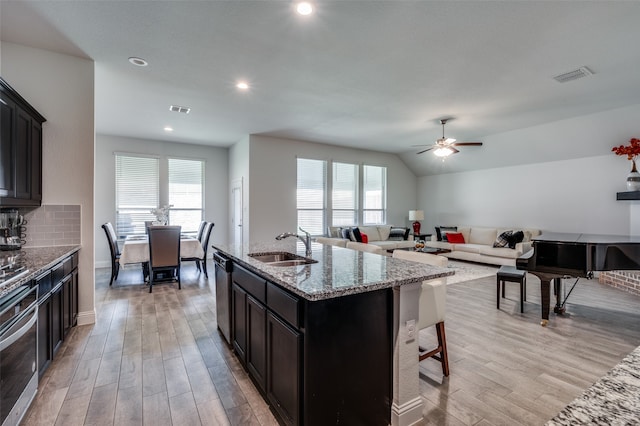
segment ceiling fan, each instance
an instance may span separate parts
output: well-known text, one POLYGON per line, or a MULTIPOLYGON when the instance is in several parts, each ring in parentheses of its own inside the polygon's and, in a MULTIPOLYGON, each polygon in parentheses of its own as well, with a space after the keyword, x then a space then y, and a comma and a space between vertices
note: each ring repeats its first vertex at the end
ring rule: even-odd
POLYGON ((460 151, 454 147, 461 146, 481 146, 484 144, 481 142, 456 142, 456 139, 450 138, 446 138, 444 134, 444 127, 449 119, 441 119, 440 122, 442 126, 443 130, 442 138, 437 139, 434 145, 433 145, 428 148, 418 152, 415 154, 421 154, 428 151, 433 150, 434 154, 439 157, 445 157, 459 152, 460 151))

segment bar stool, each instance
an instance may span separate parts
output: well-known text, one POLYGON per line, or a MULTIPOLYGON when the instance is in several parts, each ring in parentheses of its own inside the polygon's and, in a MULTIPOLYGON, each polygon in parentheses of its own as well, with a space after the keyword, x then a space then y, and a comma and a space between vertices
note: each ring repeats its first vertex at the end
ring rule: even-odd
POLYGON ((505 282, 515 282, 520 284, 520 303, 521 313, 524 313, 524 301, 526 301, 526 270, 520 270, 512 266, 501 266, 497 273, 497 309, 500 309, 500 299, 505 297, 505 282))

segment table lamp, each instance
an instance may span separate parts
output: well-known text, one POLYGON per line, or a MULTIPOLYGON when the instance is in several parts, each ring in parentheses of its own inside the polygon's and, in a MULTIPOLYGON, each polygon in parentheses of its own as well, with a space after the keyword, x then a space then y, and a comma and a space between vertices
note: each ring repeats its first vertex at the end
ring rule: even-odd
POLYGON ((420 232, 421 225, 419 221, 424 219, 424 211, 420 210, 410 210, 409 215, 409 220, 413 220, 414 221, 412 225, 414 234, 419 234, 420 232))

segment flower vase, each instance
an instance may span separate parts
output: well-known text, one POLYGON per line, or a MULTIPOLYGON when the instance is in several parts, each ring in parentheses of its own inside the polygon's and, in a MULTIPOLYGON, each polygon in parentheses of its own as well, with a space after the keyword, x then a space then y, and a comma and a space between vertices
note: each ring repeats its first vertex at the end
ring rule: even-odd
POLYGON ((632 160, 632 168, 631 172, 627 176, 627 191, 640 191, 640 174, 637 170, 635 160, 632 160))

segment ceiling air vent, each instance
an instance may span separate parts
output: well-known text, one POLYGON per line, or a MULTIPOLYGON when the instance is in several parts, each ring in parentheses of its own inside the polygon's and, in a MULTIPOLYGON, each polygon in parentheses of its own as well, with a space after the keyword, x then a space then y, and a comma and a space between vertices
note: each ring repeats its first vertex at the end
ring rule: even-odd
POLYGON ((169 108, 169 110, 173 112, 177 112, 187 114, 190 112, 190 108, 182 106, 172 105, 169 108))
POLYGON ((592 75, 594 73, 585 66, 584 66, 575 70, 552 77, 558 82, 563 83, 592 75))

